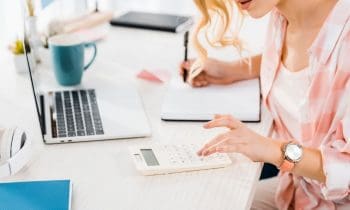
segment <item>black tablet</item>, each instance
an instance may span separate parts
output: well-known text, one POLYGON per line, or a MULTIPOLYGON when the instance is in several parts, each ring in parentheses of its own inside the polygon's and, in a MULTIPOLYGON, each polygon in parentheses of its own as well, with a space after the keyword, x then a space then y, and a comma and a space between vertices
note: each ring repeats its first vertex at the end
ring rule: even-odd
POLYGON ((193 22, 192 18, 188 16, 184 16, 165 14, 143 12, 131 11, 119 17, 114 18, 111 20, 111 24, 117 26, 131 27, 138 28, 156 30, 171 32, 179 32, 184 31, 188 29, 192 26, 193 22))

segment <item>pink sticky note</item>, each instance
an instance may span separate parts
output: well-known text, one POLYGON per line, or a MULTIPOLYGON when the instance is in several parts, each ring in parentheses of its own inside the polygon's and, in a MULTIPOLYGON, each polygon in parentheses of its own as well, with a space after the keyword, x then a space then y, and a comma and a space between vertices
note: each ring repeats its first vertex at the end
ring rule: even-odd
POLYGON ((137 74, 137 77, 143 79, 154 82, 162 83, 168 81, 170 77, 170 73, 166 71, 162 70, 152 70, 154 71, 147 70, 143 70, 137 74))

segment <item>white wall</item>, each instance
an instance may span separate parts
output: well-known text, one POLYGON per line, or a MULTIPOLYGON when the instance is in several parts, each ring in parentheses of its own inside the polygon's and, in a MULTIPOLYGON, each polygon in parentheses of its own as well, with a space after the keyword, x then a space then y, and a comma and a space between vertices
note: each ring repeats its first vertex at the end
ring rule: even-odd
POLYGON ((4 48, 9 42, 9 41, 14 39, 18 36, 20 36, 23 31, 23 27, 21 19, 21 12, 20 1, 18 0, 0 0, 0 49, 4 48))

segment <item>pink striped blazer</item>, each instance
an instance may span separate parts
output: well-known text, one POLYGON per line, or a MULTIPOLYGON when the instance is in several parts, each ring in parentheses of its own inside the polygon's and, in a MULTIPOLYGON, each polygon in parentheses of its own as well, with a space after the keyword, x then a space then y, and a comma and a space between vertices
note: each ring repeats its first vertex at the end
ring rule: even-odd
MULTIPOLYGON (((323 184, 305 177, 298 177, 290 173, 279 173, 280 180, 276 195, 276 204, 279 209, 287 209, 292 206, 296 209, 334 209, 340 206, 350 209, 350 78, 350 0, 339 0, 326 20, 317 37, 309 50, 309 69, 312 76, 311 84, 307 92, 307 97, 303 105, 301 116, 302 122, 299 126, 301 130, 302 138, 295 140, 306 147, 317 148, 321 151, 326 182, 323 184)), ((261 68, 261 83, 264 102, 273 115, 276 132, 286 140, 291 139, 276 111, 274 102, 269 96, 281 59, 281 55, 287 21, 276 9, 272 13, 261 68)))

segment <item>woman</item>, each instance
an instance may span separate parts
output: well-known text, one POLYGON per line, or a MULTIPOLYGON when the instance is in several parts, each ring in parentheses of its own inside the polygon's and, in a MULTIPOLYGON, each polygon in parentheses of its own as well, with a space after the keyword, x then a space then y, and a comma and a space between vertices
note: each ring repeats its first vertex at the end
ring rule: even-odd
POLYGON ((251 58, 249 62, 222 62, 206 57, 206 52, 196 38, 194 42, 200 56, 201 72, 196 70, 192 61, 182 63, 182 69, 191 69, 195 74, 189 81, 195 88, 214 84, 226 84, 241 80, 260 77, 264 103, 273 115, 276 138, 263 137, 248 128, 232 116, 218 115, 210 122, 204 125, 205 128, 226 127, 230 130, 218 136, 206 144, 197 154, 206 156, 216 152, 235 152, 242 153, 254 161, 271 163, 281 169, 278 177, 260 181, 252 208, 261 209, 350 209, 350 56, 350 0, 194 0, 202 14, 202 19, 196 31, 197 35, 204 28, 215 33, 207 33, 207 39, 213 46, 223 46, 232 45, 241 49, 236 33, 229 33, 231 21, 240 17, 231 11, 247 13, 254 18, 260 18, 271 11, 271 17, 264 53, 251 58), (216 20, 214 14, 219 14, 216 20))

